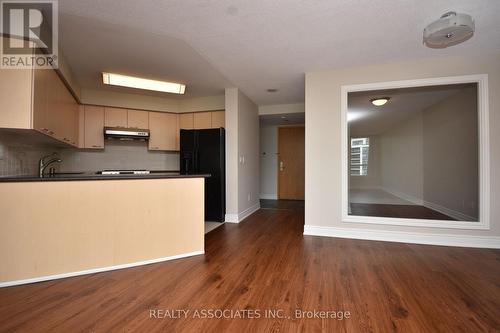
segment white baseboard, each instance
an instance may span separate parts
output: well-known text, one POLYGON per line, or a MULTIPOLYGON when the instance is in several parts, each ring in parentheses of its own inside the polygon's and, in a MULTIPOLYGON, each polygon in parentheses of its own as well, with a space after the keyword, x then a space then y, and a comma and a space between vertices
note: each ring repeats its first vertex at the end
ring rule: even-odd
POLYGON ((401 192, 393 189, 383 187, 380 189, 391 194, 403 200, 409 201, 410 202, 416 205, 423 205, 423 199, 404 193, 401 192))
POLYGON ((451 217, 459 221, 477 221, 477 218, 472 217, 462 213, 431 202, 425 201, 424 200, 423 205, 423 206, 441 213, 451 217))
POLYGON ((236 214, 226 214, 225 217, 225 222, 230 223, 239 223, 260 209, 260 203, 258 203, 253 206, 252 206, 240 213, 236 214))
POLYGON ((395 231, 384 231, 368 229, 329 227, 325 227, 306 225, 304 227, 304 235, 332 237, 367 240, 396 242, 409 243, 432 245, 454 246, 461 247, 486 248, 500 249, 500 237, 484 236, 476 236, 448 234, 415 233, 395 231))
POLYGON ((225 222, 228 223, 239 223, 238 216, 238 214, 225 214, 225 222))
POLYGON ((151 264, 183 258, 198 255, 204 254, 204 251, 195 251, 193 252, 185 253, 178 255, 171 256, 136 262, 112 266, 110 266, 92 269, 80 271, 52 275, 20 280, 8 281, 4 282, 0 282, 0 288, 33 283, 65 278, 78 276, 122 269, 151 264))
POLYGON ((278 198, 277 194, 262 194, 261 192, 260 197, 260 199, 277 200, 278 198))
POLYGON ((350 185, 349 190, 380 190, 383 188, 380 186, 351 186, 350 185))

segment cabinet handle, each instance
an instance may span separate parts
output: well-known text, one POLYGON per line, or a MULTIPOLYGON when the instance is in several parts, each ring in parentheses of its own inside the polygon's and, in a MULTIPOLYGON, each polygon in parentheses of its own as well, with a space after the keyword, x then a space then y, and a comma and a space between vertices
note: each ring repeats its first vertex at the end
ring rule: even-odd
POLYGON ((92 145, 93 148, 102 148, 102 146, 98 145, 92 145))

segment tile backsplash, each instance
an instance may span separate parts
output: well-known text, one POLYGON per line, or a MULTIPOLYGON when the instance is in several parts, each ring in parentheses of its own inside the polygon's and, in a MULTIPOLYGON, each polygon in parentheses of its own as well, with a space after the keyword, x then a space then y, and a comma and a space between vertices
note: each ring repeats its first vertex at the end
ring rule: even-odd
MULTIPOLYGON (((3 134, 0 134, 0 176, 34 175, 38 173, 38 162, 41 157, 60 150, 59 148, 54 148, 46 145, 25 143, 18 142, 15 137, 3 134)), ((57 169, 57 165, 53 166, 57 169)))
POLYGON ((126 142, 112 141, 106 141, 104 150, 80 150, 72 148, 61 148, 31 142, 21 143, 18 137, 7 135, 0 133, 0 176, 33 175, 38 173, 38 162, 40 157, 57 151, 63 161, 60 165, 54 165, 58 171, 81 171, 90 172, 108 169, 135 169, 158 170, 179 170, 179 152, 162 152, 148 151, 147 143, 135 141, 126 142))
POLYGON ((148 151, 147 143, 138 141, 129 141, 125 142, 115 141, 106 141, 104 150, 97 151, 70 149, 63 149, 60 155, 63 161, 61 168, 62 171, 97 171, 107 169, 134 169, 157 170, 179 170, 179 152, 164 152, 148 151))

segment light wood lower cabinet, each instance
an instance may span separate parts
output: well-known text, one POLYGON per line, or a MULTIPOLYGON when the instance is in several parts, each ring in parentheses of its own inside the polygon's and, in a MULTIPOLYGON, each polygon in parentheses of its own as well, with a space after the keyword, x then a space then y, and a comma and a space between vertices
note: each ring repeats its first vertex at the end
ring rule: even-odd
POLYGON ((105 122, 105 114, 104 107, 94 106, 89 106, 85 105, 84 108, 84 141, 83 145, 79 144, 82 148, 95 149, 104 149, 104 135, 103 130, 105 122))
POLYGON ((149 148, 150 150, 167 151, 179 151, 179 139, 178 141, 179 126, 178 115, 174 114, 158 112, 149 112, 149 127, 150 131, 149 148))

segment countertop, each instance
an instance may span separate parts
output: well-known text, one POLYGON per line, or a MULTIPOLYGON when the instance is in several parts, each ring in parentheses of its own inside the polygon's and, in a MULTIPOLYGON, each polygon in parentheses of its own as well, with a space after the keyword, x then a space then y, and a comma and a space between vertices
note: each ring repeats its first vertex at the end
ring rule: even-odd
POLYGON ((154 172, 149 174, 135 175, 104 175, 93 172, 63 172, 53 175, 47 175, 42 178, 38 177, 38 175, 26 175, 14 176, 0 177, 0 182, 21 182, 66 181, 115 180, 144 179, 158 179, 181 178, 206 178, 211 176, 208 174, 198 174, 182 175, 177 172, 154 172))

